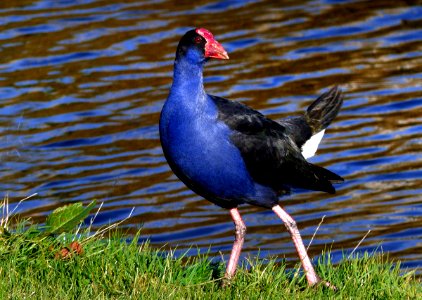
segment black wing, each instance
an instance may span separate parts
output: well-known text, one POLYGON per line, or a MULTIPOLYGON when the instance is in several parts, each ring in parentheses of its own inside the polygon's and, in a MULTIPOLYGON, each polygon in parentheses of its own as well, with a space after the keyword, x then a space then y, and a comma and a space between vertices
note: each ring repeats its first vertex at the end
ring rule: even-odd
POLYGON ((210 95, 218 109, 219 117, 233 132, 231 136, 231 140, 235 146, 239 149, 249 172, 254 180, 259 183, 268 186, 281 193, 289 191, 289 187, 296 187, 333 193, 336 191, 329 180, 343 180, 339 176, 325 169, 309 163, 304 159, 298 146, 295 141, 299 135, 296 131, 301 128, 299 120, 290 122, 286 119, 281 123, 277 123, 258 112, 241 103, 210 95))

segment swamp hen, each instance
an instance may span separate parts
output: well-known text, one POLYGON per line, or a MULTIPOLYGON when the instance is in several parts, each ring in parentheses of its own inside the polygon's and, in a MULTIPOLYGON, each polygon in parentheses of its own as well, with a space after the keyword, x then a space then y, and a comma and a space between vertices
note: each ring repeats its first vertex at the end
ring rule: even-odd
MULTIPOLYGON (((326 128, 336 116, 342 104, 343 98, 341 90, 335 87, 323 94, 311 104, 303 115, 274 121, 246 105, 206 93, 203 84, 203 67, 210 58, 221 59, 229 58, 221 44, 217 42, 209 31, 203 28, 199 28, 188 31, 182 38, 178 44, 174 66, 173 84, 160 116, 160 138, 164 154, 173 172, 191 189, 196 193, 219 206, 228 209, 235 225, 235 240, 225 275, 225 279, 231 279, 235 273, 244 239, 246 228, 237 208, 241 204, 245 203, 273 210, 284 223, 290 233, 305 272, 309 286, 322 282, 316 273, 308 256, 295 221, 279 204, 279 197, 289 193, 291 188, 299 188, 330 193, 336 192, 331 183, 344 181, 340 176, 324 168, 309 163, 306 159, 313 156, 326 128)), ((328 281, 324 284, 333 287, 328 281)))

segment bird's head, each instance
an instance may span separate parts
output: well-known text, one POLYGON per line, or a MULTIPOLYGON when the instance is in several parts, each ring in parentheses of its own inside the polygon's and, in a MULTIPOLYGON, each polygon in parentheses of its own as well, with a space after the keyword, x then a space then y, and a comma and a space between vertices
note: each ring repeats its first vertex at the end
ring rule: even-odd
POLYGON ((223 59, 230 59, 227 53, 221 44, 214 39, 213 34, 206 29, 202 28, 198 28, 189 31, 182 37, 177 48, 176 58, 183 56, 189 60, 194 63, 202 63, 210 58, 223 59))

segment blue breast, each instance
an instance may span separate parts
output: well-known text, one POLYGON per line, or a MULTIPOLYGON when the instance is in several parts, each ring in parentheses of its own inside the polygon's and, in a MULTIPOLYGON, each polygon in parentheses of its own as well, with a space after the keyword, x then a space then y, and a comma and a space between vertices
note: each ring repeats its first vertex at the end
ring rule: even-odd
POLYGON ((192 190, 215 204, 228 208, 234 207, 244 202, 260 206, 271 207, 277 200, 276 193, 270 188, 257 184, 250 176, 239 150, 230 140, 231 130, 225 123, 218 118, 218 109, 210 97, 205 93, 203 85, 203 54, 195 48, 189 48, 185 54, 181 56, 177 55, 175 60, 173 82, 169 96, 162 110, 160 118, 160 137, 163 150, 169 164, 176 175, 192 190))
POLYGON ((167 159, 174 172, 183 182, 197 193, 211 201, 223 206, 230 203, 236 205, 245 202, 256 204, 267 199, 273 201, 275 196, 271 189, 255 183, 249 174, 239 151, 230 141, 230 130, 223 122, 219 120, 217 108, 211 99, 205 93, 201 101, 184 102, 179 99, 174 99, 170 96, 162 111, 160 123, 160 133, 162 146, 167 159))

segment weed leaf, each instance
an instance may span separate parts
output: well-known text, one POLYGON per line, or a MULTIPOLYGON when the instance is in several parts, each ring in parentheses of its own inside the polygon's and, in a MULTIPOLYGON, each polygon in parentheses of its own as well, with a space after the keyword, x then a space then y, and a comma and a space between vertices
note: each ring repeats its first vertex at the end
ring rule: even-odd
POLYGON ((72 230, 74 228, 84 220, 89 214, 89 213, 96 204, 95 200, 88 204, 85 208, 80 202, 65 206, 57 208, 47 217, 46 224, 46 231, 52 234, 56 234, 72 230))

